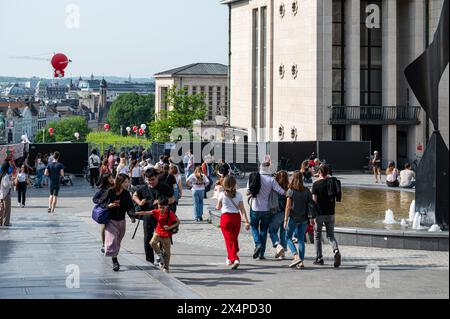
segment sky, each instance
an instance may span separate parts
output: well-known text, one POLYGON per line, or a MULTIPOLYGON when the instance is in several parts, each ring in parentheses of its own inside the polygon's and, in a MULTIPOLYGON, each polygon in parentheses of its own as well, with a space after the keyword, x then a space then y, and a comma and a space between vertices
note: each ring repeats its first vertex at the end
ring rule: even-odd
POLYGON ((203 62, 227 64, 228 46, 228 7, 220 4, 218 0, 40 0, 0 0, 0 76, 30 77, 35 76, 49 78, 54 74, 50 62, 43 61, 11 59, 10 56, 35 56, 51 59, 53 51, 65 53, 73 62, 66 70, 66 76, 101 75, 147 78, 158 72, 192 63, 203 62))

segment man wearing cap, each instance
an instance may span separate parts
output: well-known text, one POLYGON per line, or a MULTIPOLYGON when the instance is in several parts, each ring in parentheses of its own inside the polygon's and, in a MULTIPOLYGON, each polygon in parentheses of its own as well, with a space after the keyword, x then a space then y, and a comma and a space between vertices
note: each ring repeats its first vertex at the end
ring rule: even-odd
POLYGON ((372 160, 373 172, 375 176, 376 183, 378 183, 378 179, 381 184, 381 158, 378 151, 374 151, 374 156, 373 154, 372 160))

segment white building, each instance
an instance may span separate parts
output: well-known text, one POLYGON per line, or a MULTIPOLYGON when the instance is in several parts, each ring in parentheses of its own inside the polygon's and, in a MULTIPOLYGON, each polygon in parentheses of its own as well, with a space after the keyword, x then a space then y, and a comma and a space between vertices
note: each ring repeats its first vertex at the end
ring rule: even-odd
MULTIPOLYGON (((372 150, 381 151, 384 164, 388 161, 404 162, 415 158, 417 151, 427 142, 428 127, 424 112, 408 86, 403 72, 406 66, 421 54, 432 40, 440 16, 443 0, 244 0, 225 0, 220 2, 229 6, 230 20, 230 125, 242 129, 254 128, 249 130, 249 140, 254 141, 291 141, 291 132, 297 141, 313 141, 344 140, 353 141, 372 140, 372 150)), ((448 147, 448 92, 449 86, 447 69, 442 80, 440 89, 441 129, 448 147)))
POLYGON ((226 117, 228 106, 228 66, 216 63, 196 63, 173 69, 155 74, 155 113, 159 114, 161 110, 167 110, 170 106, 165 102, 168 89, 175 86, 179 89, 185 89, 187 94, 199 94, 201 93, 205 95, 205 103, 208 107, 208 111, 204 123, 205 126, 217 126, 216 117, 226 117))

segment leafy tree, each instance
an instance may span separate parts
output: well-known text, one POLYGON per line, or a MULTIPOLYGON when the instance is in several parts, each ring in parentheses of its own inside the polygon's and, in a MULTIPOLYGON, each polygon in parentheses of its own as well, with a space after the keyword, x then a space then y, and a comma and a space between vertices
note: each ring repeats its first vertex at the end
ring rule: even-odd
POLYGON ((165 102, 170 106, 171 110, 162 110, 156 120, 148 125, 153 141, 164 142, 170 141, 170 135, 173 129, 178 128, 184 128, 189 131, 192 139, 193 122, 196 120, 202 120, 205 118, 207 111, 207 107, 205 103, 205 94, 186 94, 185 89, 178 89, 174 86, 168 90, 165 102))
POLYGON ((59 121, 54 121, 47 124, 44 131, 39 130, 35 136, 35 143, 43 143, 43 134, 45 134, 45 143, 64 142, 77 142, 77 141, 74 135, 77 131, 80 135, 79 142, 84 142, 87 136, 91 130, 89 128, 87 122, 85 118, 80 116, 75 116, 63 119, 59 121), (49 132, 48 133, 49 128, 54 128, 54 133, 51 138, 49 132))
POLYGON ((125 94, 121 94, 112 104, 107 116, 107 121, 112 132, 119 134, 121 125, 124 130, 127 126, 131 127, 135 125, 139 126, 144 123, 148 123, 154 119, 154 106, 155 100, 153 94, 143 96, 136 93, 127 93, 125 94))

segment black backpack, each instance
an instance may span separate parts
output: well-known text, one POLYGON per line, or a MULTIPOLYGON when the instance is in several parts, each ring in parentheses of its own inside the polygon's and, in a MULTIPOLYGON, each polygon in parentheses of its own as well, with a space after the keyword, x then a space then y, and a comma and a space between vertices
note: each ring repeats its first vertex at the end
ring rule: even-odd
POLYGON ((260 191, 261 187, 261 177, 259 172, 250 174, 249 179, 249 191, 251 195, 252 198, 256 198, 260 191))
POLYGON ((342 198, 342 194, 341 183, 336 177, 332 177, 327 180, 327 184, 328 196, 329 196, 331 200, 336 199, 337 202, 341 202, 342 198))

